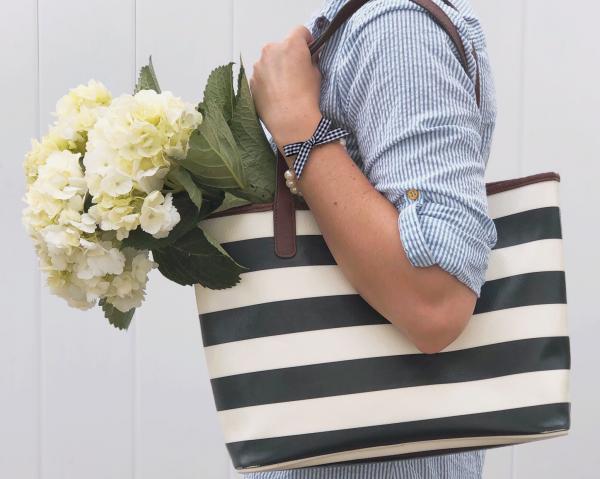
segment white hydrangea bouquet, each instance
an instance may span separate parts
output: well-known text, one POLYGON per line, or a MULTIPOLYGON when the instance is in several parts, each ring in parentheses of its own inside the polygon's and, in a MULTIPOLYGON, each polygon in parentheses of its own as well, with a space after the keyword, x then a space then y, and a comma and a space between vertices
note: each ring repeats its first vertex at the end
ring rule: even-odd
POLYGON ((34 140, 25 161, 26 189, 24 223, 33 241, 50 290, 74 307, 86 310, 99 304, 110 324, 127 330, 136 309, 142 305, 149 272, 156 267, 167 278, 181 285, 201 284, 212 289, 230 288, 238 283, 245 268, 229 256, 223 248, 198 227, 198 222, 209 214, 243 204, 272 201, 275 188, 275 156, 258 119, 244 70, 241 64, 236 93, 233 86, 233 63, 217 68, 208 79, 202 103, 195 107, 166 91, 161 93, 151 62, 142 69, 133 95, 127 94, 114 98, 102 84, 93 80, 72 90, 57 102, 56 120, 41 141, 34 140))

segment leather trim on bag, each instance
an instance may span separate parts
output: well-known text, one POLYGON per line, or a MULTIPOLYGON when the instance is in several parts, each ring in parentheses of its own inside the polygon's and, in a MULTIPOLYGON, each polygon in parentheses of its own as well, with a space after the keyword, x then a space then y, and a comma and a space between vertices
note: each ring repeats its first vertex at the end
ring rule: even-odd
MULTIPOLYGON (((492 182, 486 184, 486 191, 488 196, 518 188, 532 184, 548 181, 556 181, 560 182, 560 175, 555 172, 545 172, 520 178, 496 181, 492 182)), ((258 203, 236 207, 220 212, 211 214, 207 219, 235 215, 269 211, 273 210, 273 202, 267 203, 258 203)), ((295 210, 309 210, 308 205, 299 199, 294 198, 295 206, 295 210)))
POLYGON ((497 444, 515 444, 567 434, 570 427, 570 403, 554 403, 544 405, 429 420, 416 421, 409 423, 389 424, 321 433, 234 442, 226 444, 237 471, 254 472, 321 465, 357 459, 428 451, 430 455, 435 455, 435 449, 446 449, 455 447, 482 446, 497 444), (398 444, 396 431, 411 431, 410 442, 398 444), (293 459, 293 454, 303 449, 310 453, 300 459, 293 459), (314 455, 316 451, 327 451, 326 455, 314 455), (448 433, 455 436, 448 439, 448 433), (352 448, 344 450, 344 446, 352 448))
POLYGON ((275 254, 281 258, 290 258, 295 256, 296 252, 296 226, 294 196, 290 191, 286 184, 284 174, 287 169, 287 165, 281 153, 278 151, 277 166, 275 200, 273 204, 274 238, 274 244, 275 254))
POLYGON ((499 181, 488 183, 486 185, 486 191, 488 196, 502 192, 537 183, 547 181, 556 181, 560 182, 560 175, 555 172, 546 172, 519 178, 499 181))

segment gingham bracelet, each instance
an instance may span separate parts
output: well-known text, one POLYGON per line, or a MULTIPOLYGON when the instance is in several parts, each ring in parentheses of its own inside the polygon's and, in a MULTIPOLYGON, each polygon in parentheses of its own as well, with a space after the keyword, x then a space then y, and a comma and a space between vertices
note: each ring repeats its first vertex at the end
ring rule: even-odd
MULTIPOLYGON (((349 133, 340 128, 330 130, 331 122, 328 118, 322 117, 312 137, 305 141, 289 144, 284 146, 283 150, 286 157, 297 155, 296 159, 294 160, 293 167, 296 179, 300 178, 304 167, 311 151, 314 146, 326 144, 347 136, 349 133)), ((291 178, 286 178, 286 180, 291 178)))

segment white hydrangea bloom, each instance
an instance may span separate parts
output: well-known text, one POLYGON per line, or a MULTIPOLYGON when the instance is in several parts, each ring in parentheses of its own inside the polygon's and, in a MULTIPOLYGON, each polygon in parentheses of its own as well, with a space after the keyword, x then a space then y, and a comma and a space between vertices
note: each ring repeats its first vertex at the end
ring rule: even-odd
POLYGON ((113 278, 106 296, 108 302, 122 312, 126 312, 141 305, 143 301, 149 272, 157 265, 148 258, 148 252, 141 252, 131 248, 125 248, 123 252, 127 259, 124 272, 113 278))
MULTIPOLYGON (((134 95, 123 95, 115 99, 98 120, 88 136, 87 150, 84 160, 87 183, 95 205, 89 211, 104 231, 116 231, 119 239, 123 239, 140 225, 143 205, 148 195, 153 195, 153 202, 164 186, 164 180, 170 169, 172 160, 184 157, 187 153, 190 134, 201 124, 202 116, 195 108, 168 92, 159 93, 149 90, 143 90, 134 95)), ((165 207, 164 200, 153 206, 160 208, 155 212, 161 218, 149 220, 149 209, 144 222, 150 225, 147 230, 142 223, 142 228, 157 237, 165 237, 180 219, 171 201, 165 207)))
POLYGON ((36 241, 36 249, 40 258, 41 268, 47 275, 47 283, 53 294, 64 298, 70 306, 80 309, 88 309, 96 304, 101 299, 105 299, 122 312, 126 312, 141 305, 144 297, 149 272, 155 267, 147 251, 139 251, 132 248, 121 248, 119 242, 108 241, 92 237, 84 238, 73 228, 54 225, 46 228, 41 235, 41 241, 36 241), (79 245, 75 243, 79 237, 79 245))
POLYGON ((80 85, 72 90, 57 102, 55 114, 57 118, 55 126, 56 134, 69 142, 70 149, 82 152, 84 151, 88 131, 94 126, 98 118, 106 107, 111 103, 112 97, 107 88, 101 83, 94 80, 90 80, 87 85, 80 85))
POLYGON ((170 193, 165 196, 162 195, 160 191, 154 191, 145 198, 141 210, 140 223, 143 230, 158 239, 167 237, 169 233, 180 221, 180 215, 172 203, 172 196, 170 193))
POLYGON ((25 159, 24 166, 28 184, 33 183, 37 178, 38 171, 52 153, 59 151, 67 150, 77 153, 84 153, 88 132, 95 124, 98 117, 110 103, 112 98, 110 92, 100 83, 92 80, 86 85, 81 85, 73 89, 57 102, 55 115, 56 120, 49 130, 48 134, 43 137, 41 141, 32 140, 32 147, 25 159))
POLYGON ((90 293, 85 283, 74 280, 71 274, 59 271, 48 270, 47 283, 52 293, 66 300, 71 307, 83 310, 89 309, 96 304, 96 298, 90 299, 90 293))
POLYGON ((41 142, 32 139, 32 146, 30 152, 28 152, 25 159, 24 166, 27 182, 29 184, 33 183, 37 178, 39 168, 46 163, 47 159, 52 153, 68 149, 68 141, 60 137, 55 129, 51 129, 47 135, 42 138, 41 142))
POLYGON ((106 196, 100 204, 94 205, 90 208, 88 212, 94 219, 103 231, 115 231, 118 240, 122 240, 128 237, 130 231, 135 230, 140 224, 140 212, 143 199, 132 194, 119 197, 106 196))
MULTIPOLYGON (((24 220, 29 232, 39 232, 48 226, 53 225, 73 226, 87 222, 88 218, 82 218, 84 200, 87 190, 83 172, 80 165, 80 155, 65 150, 52 152, 46 160, 44 164, 39 167, 36 175, 36 179, 29 187, 25 198, 28 206, 24 214, 24 220)), ((90 225, 85 227, 89 231, 90 225)))
POLYGON ((95 242, 84 239, 80 239, 81 248, 77 250, 76 259, 76 263, 74 266, 74 271, 77 277, 82 280, 89 280, 96 277, 103 277, 107 275, 119 275, 123 272, 125 264, 125 256, 110 242, 95 242))
MULTIPOLYGON (((85 204, 89 189, 81 163, 86 144, 88 133, 111 100, 110 94, 101 84, 93 81, 86 85, 78 87, 58 102, 56 122, 41 142, 34 141, 25 161, 25 172, 28 185, 25 199, 27 206, 23 215, 24 224, 33 240, 40 262, 41 269, 47 276, 47 283, 53 293, 65 299, 71 307, 88 309, 109 296, 122 306, 134 304, 138 307, 143 296, 148 274, 154 265, 148 258, 148 252, 130 249, 123 251, 119 240, 114 233, 105 233, 97 227, 100 220, 124 223, 106 229, 128 231, 139 226, 139 217, 143 198, 113 198, 105 215, 98 215, 93 206, 86 213, 85 204), (123 280, 132 284, 128 292, 114 286, 123 280), (139 213, 130 213, 135 207, 139 213)), ((113 186, 117 193, 130 190, 117 184, 113 186)))
POLYGON ((81 236, 79 231, 71 227, 59 225, 49 225, 39 232, 38 237, 38 248, 43 251, 43 255, 45 258, 45 269, 65 272, 69 271, 73 260, 73 256, 77 253, 81 236))
POLYGON ((32 238, 51 291, 66 300, 73 308, 88 309, 103 299, 124 313, 140 306, 143 300, 149 273, 156 265, 149 258, 149 252, 123 247, 122 242, 133 230, 140 228, 157 238, 165 238, 180 221, 180 216, 173 203, 172 194, 163 195, 164 180, 173 162, 186 156, 190 134, 201 124, 202 116, 194 108, 168 92, 158 94, 152 91, 143 91, 133 96, 125 95, 113 100, 108 90, 99 82, 91 81, 72 90, 57 103, 56 121, 40 142, 34 141, 25 161, 25 173, 28 185, 23 220, 32 238))
POLYGON ((95 197, 105 194, 113 197, 126 194, 135 189, 147 194, 153 191, 162 189, 164 179, 170 168, 169 158, 181 157, 187 153, 189 137, 193 130, 198 127, 203 117, 192 106, 175 97, 169 91, 159 94, 150 90, 143 90, 133 96, 124 95, 115 99, 102 117, 90 132, 85 163, 90 190, 95 197))

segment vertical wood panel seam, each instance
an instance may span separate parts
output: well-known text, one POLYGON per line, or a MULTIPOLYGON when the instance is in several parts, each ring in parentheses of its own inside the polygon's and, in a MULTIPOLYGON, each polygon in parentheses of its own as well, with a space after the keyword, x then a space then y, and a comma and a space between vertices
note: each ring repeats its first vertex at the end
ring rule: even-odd
MULTIPOLYGON (((236 55, 235 49, 236 47, 236 4, 235 0, 230 0, 230 8, 231 12, 230 21, 230 30, 231 52, 231 61, 235 61, 236 55)), ((223 453, 225 456, 226 472, 228 479, 235 479, 238 477, 232 465, 226 448, 223 448, 223 453)), ((241 52, 238 52, 238 58, 240 58, 241 52)))
POLYGON ((522 0, 520 13, 521 19, 520 46, 520 66, 519 101, 518 112, 519 116, 518 121, 518 161, 519 175, 523 177, 525 169, 524 165, 525 161, 524 156, 525 140, 524 142, 525 132, 525 98, 526 76, 526 39, 528 15, 528 0, 522 0))
MULTIPOLYGON (((33 272, 34 282, 34 297, 35 307, 34 311, 35 319, 35 327, 37 330, 36 345, 37 359, 36 357, 37 377, 37 436, 36 438, 37 474, 38 479, 43 479, 43 436, 42 432, 43 428, 44 409, 43 366, 43 340, 41 314, 41 278, 40 274, 37 270, 33 272)), ((41 131, 41 115, 40 68, 40 22, 39 18, 40 12, 39 0, 35 0, 34 20, 36 36, 34 57, 35 65, 34 100, 34 127, 33 129, 35 137, 39 138, 41 131)))
MULTIPOLYGON (((518 144, 518 160, 519 176, 523 176, 525 171, 525 131, 526 119, 525 107, 526 69, 526 57, 527 37, 528 15, 528 0, 522 0, 520 13, 521 19, 520 46, 520 76, 519 93, 518 144)), ((518 475, 516 462, 517 450, 515 446, 512 446, 510 456, 510 471, 511 479, 517 479, 518 475)))
MULTIPOLYGON (((231 61, 235 61, 236 56, 235 51, 236 41, 235 26, 236 28, 235 4, 235 0, 230 0, 230 22, 229 20, 230 31, 231 53, 231 61)), ((232 479, 236 479, 236 474, 232 465, 230 461, 229 456, 227 450, 223 447, 223 454, 225 455, 225 459, 226 468, 225 473, 227 478, 232 479)))
POLYGON ((236 58, 235 50, 234 52, 235 46, 235 0, 230 0, 230 20, 229 24, 230 28, 231 55, 231 62, 236 58))
MULTIPOLYGON (((141 359, 139 353, 139 329, 137 320, 130 332, 131 340, 131 355, 132 359, 131 370, 132 392, 131 419, 132 433, 131 431, 132 448, 131 467, 132 479, 141 479, 141 405, 141 388, 140 384, 141 380, 141 359)), ((137 58, 138 54, 137 41, 138 26, 137 5, 137 0, 132 0, 132 81, 132 85, 135 85, 137 80, 137 58)))
POLYGON ((510 457, 510 473, 511 479, 515 479, 516 478, 515 461, 515 446, 511 446, 510 457))

